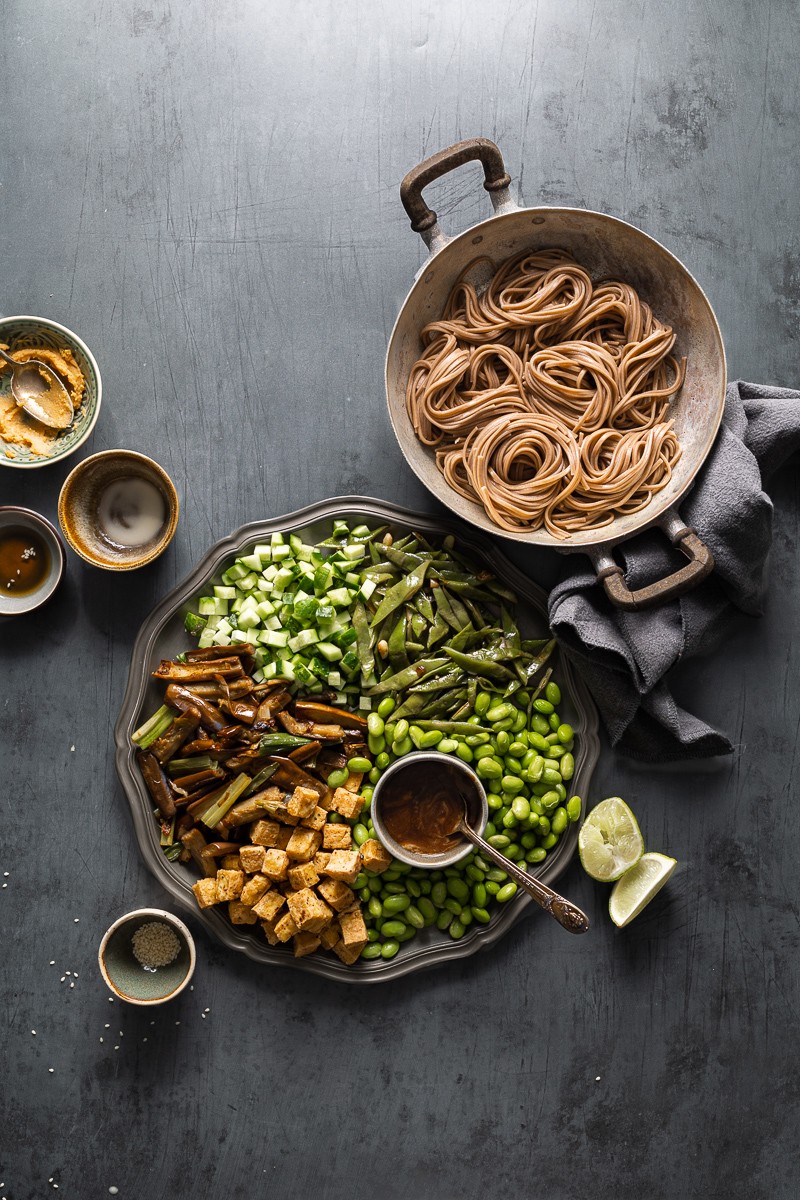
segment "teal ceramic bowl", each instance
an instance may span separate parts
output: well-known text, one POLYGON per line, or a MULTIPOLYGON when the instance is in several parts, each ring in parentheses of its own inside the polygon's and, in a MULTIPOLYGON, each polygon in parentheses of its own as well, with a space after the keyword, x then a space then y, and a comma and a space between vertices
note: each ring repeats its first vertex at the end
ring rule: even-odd
MULTIPOLYGON (((0 435, 0 466, 20 468, 35 468, 49 465, 65 458, 78 449, 89 437, 98 419, 102 397, 102 383, 99 367, 90 350, 77 335, 65 327, 49 319, 32 316, 12 316, 0 318, 0 342, 14 347, 24 346, 71 350, 86 382, 83 400, 70 427, 56 437, 51 452, 45 456, 33 453, 30 449, 20 444, 7 442, 0 435)), ((11 369, 0 371, 0 397, 10 393, 11 369)))
POLYGON ((98 954, 100 970, 104 980, 113 994, 126 1002, 138 1005, 150 1005, 161 1004, 174 998, 190 983, 195 967, 196 958, 194 941, 189 930, 181 920, 164 910, 146 908, 133 911, 119 918, 104 935, 98 954), (134 941, 138 930, 155 922, 168 926, 179 942, 178 954, 166 965, 151 966, 141 962, 141 946, 134 941), (135 946, 140 952, 137 958, 135 946))

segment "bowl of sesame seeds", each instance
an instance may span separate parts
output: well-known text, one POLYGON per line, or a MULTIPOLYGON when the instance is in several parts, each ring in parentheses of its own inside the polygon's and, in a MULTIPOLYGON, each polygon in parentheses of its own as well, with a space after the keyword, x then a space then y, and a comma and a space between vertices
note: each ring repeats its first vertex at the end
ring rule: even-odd
POLYGON ((101 941, 98 958, 101 973, 109 989, 122 1000, 136 1005, 150 1005, 163 1003, 176 997, 188 984, 194 972, 196 959, 194 940, 188 928, 179 918, 163 910, 144 908, 127 913, 112 924, 101 941))

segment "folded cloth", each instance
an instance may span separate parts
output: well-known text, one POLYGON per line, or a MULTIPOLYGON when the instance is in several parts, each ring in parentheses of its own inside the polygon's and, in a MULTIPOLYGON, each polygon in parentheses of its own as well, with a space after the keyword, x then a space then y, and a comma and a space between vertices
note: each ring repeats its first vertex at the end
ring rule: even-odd
MULTIPOLYGON (((736 381, 728 385, 722 424, 712 451, 680 509, 683 520, 694 529, 714 554, 715 570, 705 582, 679 600, 634 613, 612 607, 587 560, 577 555, 568 557, 565 574, 549 595, 550 624, 563 650, 590 687, 613 744, 630 757, 663 762, 731 753, 733 745, 725 735, 678 706, 665 678, 675 663, 708 652, 724 633, 737 611, 759 614, 765 585, 766 561, 772 537, 772 504, 761 484, 800 447, 800 391, 736 381)), ((641 535, 614 550, 632 590, 668 574, 685 562, 659 530, 641 535)))

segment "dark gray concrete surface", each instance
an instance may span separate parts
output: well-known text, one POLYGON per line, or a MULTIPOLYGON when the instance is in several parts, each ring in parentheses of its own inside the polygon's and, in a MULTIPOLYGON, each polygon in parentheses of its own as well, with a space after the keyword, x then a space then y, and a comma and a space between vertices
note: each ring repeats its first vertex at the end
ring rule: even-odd
MULTIPOLYGON (((347 989, 289 970, 265 970, 214 945, 196 923, 199 959, 193 992, 153 1014, 109 1003, 96 969, 97 942, 114 916, 165 897, 140 860, 112 761, 111 729, 126 681, 131 643, 144 616, 216 539, 240 524, 335 494, 360 492, 433 508, 400 459, 384 410, 382 366, 389 330, 423 252, 398 203, 399 179, 422 156, 470 134, 496 139, 523 200, 586 206, 625 217, 668 244, 705 286, 723 327, 731 375, 797 386, 800 273, 797 64, 800 18, 795 0, 709 0, 427 4, 172 0, 7 0, 3 10, 3 102, 0 108, 1 310, 46 315, 77 329, 96 353, 104 376, 105 404, 93 438, 80 453, 123 445, 154 455, 174 477, 184 506, 177 538, 163 561, 132 576, 114 577, 84 567, 71 553, 63 589, 41 614, 0 625, 2 665, 2 1069, 0 1197, 90 1200, 118 1187, 121 1200, 177 1196, 341 1200, 479 1197, 767 1198, 796 1196, 798 1169, 798 816, 796 770, 800 614, 797 464, 775 479, 775 544, 765 616, 743 622, 716 655, 685 669, 676 687, 684 702, 731 732, 738 748, 731 761, 667 773, 629 764, 605 748, 589 800, 620 793, 637 809, 649 846, 674 854, 682 865, 665 892, 627 931, 615 931, 604 912, 608 894, 572 865, 562 884, 595 921, 583 940, 532 914, 491 953, 381 989, 347 989)), ((33 473, 0 469, 0 503, 24 503, 51 516, 71 461, 33 473)), ((432 189, 443 225, 457 231, 490 211, 474 166, 432 189)), ((544 583, 559 565, 545 555, 516 555, 544 583)))

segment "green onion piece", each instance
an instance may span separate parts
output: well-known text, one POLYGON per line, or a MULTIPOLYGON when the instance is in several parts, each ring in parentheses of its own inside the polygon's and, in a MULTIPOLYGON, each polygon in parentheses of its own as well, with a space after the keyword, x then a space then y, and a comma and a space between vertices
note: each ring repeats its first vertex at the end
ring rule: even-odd
POLYGON ((226 814, 250 784, 252 778, 248 775, 241 772, 227 787, 223 792, 212 804, 209 808, 199 815, 199 819, 209 828, 213 829, 226 814))
POLYGON ((161 827, 160 846, 167 847, 174 845, 174 836, 176 823, 176 819, 173 817, 171 821, 162 823, 161 827))
POLYGON ((270 763, 264 767, 254 776, 250 785, 242 797, 245 798, 258 791, 262 784, 266 782, 275 772, 278 769, 279 763, 270 763))
POLYGON ((175 711, 164 704, 138 729, 132 735, 132 741, 142 749, 146 749, 153 742, 170 726, 177 715, 175 711))
POLYGON ((183 848, 180 843, 177 843, 164 848, 164 854, 169 861, 176 861, 179 857, 183 848))
POLYGON ((217 765, 213 759, 208 755, 200 755, 181 759, 172 759, 166 765, 167 772, 170 776, 194 773, 205 770, 214 769, 217 765))
POLYGON ((262 736, 259 743, 259 752, 263 753, 267 751, 285 749, 293 749, 308 744, 313 738, 283 733, 271 733, 262 736))

